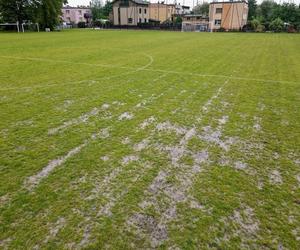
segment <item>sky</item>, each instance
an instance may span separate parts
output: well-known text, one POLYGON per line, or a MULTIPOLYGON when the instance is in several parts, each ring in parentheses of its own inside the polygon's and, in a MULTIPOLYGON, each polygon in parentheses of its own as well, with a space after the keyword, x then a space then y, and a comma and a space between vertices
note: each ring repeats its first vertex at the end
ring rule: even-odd
MULTIPOLYGON (((90 1, 91 0, 68 0, 70 6, 84 5, 88 5, 90 1)), ((177 0, 177 3, 183 4, 185 5, 192 6, 194 2, 194 6, 195 4, 196 6, 197 0, 177 0)), ((297 4, 299 4, 300 2, 300 0, 278 0, 275 2, 293 2, 297 4)), ((172 3, 175 1, 173 0, 165 0, 167 4, 168 3, 172 3)), ((150 2, 157 2, 157 0, 150 0, 150 2)), ((204 0, 198 0, 199 3, 203 1, 204 0)), ((257 0, 257 2, 261 2, 263 0, 257 0)), ((160 0, 158 1, 162 1, 164 0, 160 0)), ((105 0, 102 1, 105 2, 105 0)))

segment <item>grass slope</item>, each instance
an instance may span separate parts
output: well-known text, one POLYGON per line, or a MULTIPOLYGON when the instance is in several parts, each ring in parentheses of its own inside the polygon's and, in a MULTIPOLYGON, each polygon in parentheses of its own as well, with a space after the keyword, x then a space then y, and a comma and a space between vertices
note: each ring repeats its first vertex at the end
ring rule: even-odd
POLYGON ((0 34, 0 87, 1 99, 0 134, 0 248, 19 249, 29 248, 54 249, 108 248, 113 249, 153 248, 248 249, 300 249, 300 36, 283 34, 225 34, 124 31, 79 31, 75 30, 57 33, 0 34))

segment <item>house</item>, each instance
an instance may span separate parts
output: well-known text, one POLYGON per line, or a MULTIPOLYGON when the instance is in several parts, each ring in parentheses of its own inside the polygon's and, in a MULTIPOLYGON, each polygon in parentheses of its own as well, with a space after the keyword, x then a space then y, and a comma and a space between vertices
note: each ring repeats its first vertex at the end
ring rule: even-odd
POLYGON ((82 6, 76 7, 72 7, 67 5, 62 8, 62 18, 63 22, 70 23, 79 24, 77 23, 82 22, 89 23, 91 19, 91 9, 88 7, 82 6))
POLYGON ((141 0, 115 0, 112 2, 113 6, 113 25, 124 26, 136 26, 140 23, 148 23, 149 21, 149 3, 145 1, 141 0))
POLYGON ((209 28, 212 30, 217 30, 221 28, 225 29, 226 31, 231 30, 240 30, 243 26, 247 24, 248 10, 248 3, 243 0, 241 1, 232 1, 218 2, 214 2, 210 3, 209 10, 209 17, 210 23, 209 28))
POLYGON ((163 2, 161 3, 157 2, 159 3, 150 3, 149 5, 149 9, 150 17, 149 15, 150 20, 154 21, 158 21, 161 23, 170 20, 172 20, 172 16, 176 13, 176 9, 174 4, 164 4, 163 2))
POLYGON ((209 26, 209 19, 207 16, 203 16, 198 14, 191 14, 187 15, 184 15, 182 18, 182 31, 207 31, 209 26))
POLYGON ((175 14, 178 15, 183 15, 190 14, 191 12, 190 8, 189 6, 181 5, 179 4, 181 3, 175 5, 175 14))

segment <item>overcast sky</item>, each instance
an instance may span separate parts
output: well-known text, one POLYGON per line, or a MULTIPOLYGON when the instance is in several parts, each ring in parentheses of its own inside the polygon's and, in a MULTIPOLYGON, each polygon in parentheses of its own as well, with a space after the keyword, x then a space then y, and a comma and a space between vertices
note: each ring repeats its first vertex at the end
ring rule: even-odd
MULTIPOLYGON (((70 6, 84 5, 88 5, 90 1, 91 0, 68 0, 70 6)), ((194 1, 194 5, 196 5, 197 1, 197 0, 177 0, 177 3, 184 4, 190 6, 192 6, 194 1)), ((291 0, 290 1, 286 0, 278 0, 275 2, 292 2, 291 0)), ((175 1, 173 0, 165 0, 168 3, 172 3, 175 1)), ((294 0, 293 2, 296 3, 300 3, 300 0, 294 0)), ((150 0, 150 2, 157 2, 157 0, 150 0)), ((199 3, 203 1, 204 0, 198 0, 198 1, 199 3)), ((257 0, 257 2, 261 2, 263 0, 257 0)), ((105 0, 101 0, 104 2, 105 2, 105 0)), ((159 0, 159 1, 163 1, 164 0, 159 0)))

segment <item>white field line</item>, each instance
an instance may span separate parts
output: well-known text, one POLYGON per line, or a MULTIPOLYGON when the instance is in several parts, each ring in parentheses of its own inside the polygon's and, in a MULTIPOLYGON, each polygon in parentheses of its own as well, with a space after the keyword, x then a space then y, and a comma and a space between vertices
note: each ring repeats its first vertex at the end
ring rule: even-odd
MULTIPOLYGON (((41 88, 55 87, 58 86, 72 85, 84 83, 87 83, 91 81, 94 81, 99 83, 100 80, 107 80, 120 77, 120 76, 127 75, 140 71, 145 70, 154 63, 154 59, 152 56, 145 53, 142 54, 149 59, 148 63, 138 68, 129 67, 115 66, 111 65, 111 66, 107 65, 104 67, 110 67, 122 69, 130 69, 130 71, 126 71, 126 72, 111 76, 107 77, 102 77, 97 79, 76 81, 72 81, 64 83, 49 84, 39 85, 24 87, 22 87, 0 88, 0 91, 19 90, 31 90, 41 88)), ((104 66, 100 64, 85 64, 83 65, 95 66, 99 67, 100 66, 104 66)), ((41 58, 23 58, 23 60, 31 60, 38 59, 38 60, 41 58)), ((63 62, 64 61, 60 61, 50 60, 44 59, 47 61, 59 62, 63 62)), ((73 62, 69 62, 67 63, 73 64, 73 62)), ((83 64, 81 63, 74 63, 77 64, 83 64)), ((126 83, 122 84, 123 85, 126 83)))
MULTIPOLYGON (((48 62, 65 63, 79 65, 83 65, 99 67, 100 66, 112 68, 127 69, 133 70, 134 71, 125 72, 125 74, 140 71, 144 71, 142 70, 153 72, 158 72, 174 74, 187 75, 203 77, 225 78, 229 79, 238 80, 252 81, 272 83, 289 83, 294 84, 300 82, 281 80, 264 79, 256 78, 252 78, 218 74, 205 74, 190 72, 184 72, 171 70, 155 69, 147 69, 154 61, 152 56, 145 53, 142 54, 150 59, 149 63, 145 65, 138 68, 122 66, 114 65, 110 64, 110 65, 101 64, 85 63, 80 63, 67 61, 55 60, 40 58, 22 57, 0 56, 0 58, 13 59, 21 60, 42 61, 48 62)), ((23 89, 40 88, 62 85, 74 84, 82 82, 82 81, 78 82, 70 82, 62 84, 41 85, 29 87, 1 88, 0 91, 13 90, 23 89)))
MULTIPOLYGON (((133 67, 130 67, 118 65, 109 64, 89 63, 76 62, 64 60, 49 59, 45 58, 32 57, 28 57, 8 56, 0 56, 0 58, 9 59, 21 60, 30 61, 44 62, 55 63, 70 64, 74 65, 91 66, 98 67, 117 68, 126 69, 137 70, 133 67)), ((144 53, 140 53, 142 54, 149 59, 149 63, 145 65, 138 68, 137 69, 139 70, 145 69, 150 66, 153 62, 154 61, 152 56, 151 55, 144 53)))

